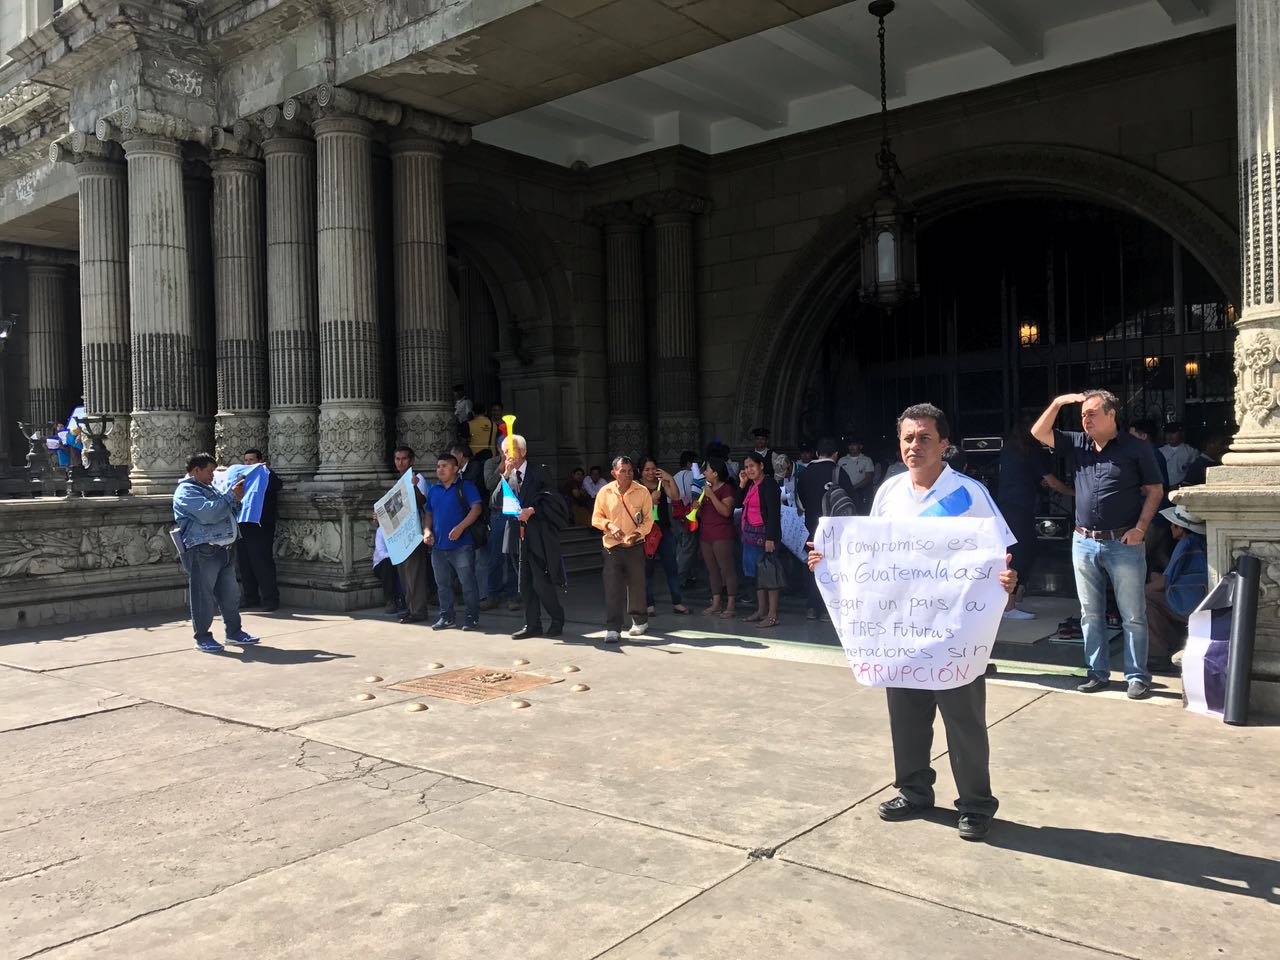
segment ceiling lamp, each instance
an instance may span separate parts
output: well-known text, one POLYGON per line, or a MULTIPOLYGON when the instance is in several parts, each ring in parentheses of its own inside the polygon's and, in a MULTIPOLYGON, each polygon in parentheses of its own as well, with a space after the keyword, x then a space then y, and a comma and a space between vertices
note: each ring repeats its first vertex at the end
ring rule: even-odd
POLYGON ((896 184, 902 173, 891 147, 888 124, 885 42, 885 19, 896 7, 894 0, 873 0, 867 8, 879 23, 881 115, 882 140, 876 162, 880 172, 878 197, 870 210, 860 218, 862 241, 862 280, 860 294, 862 300, 886 310, 905 304, 918 293, 916 266, 916 218, 913 210, 897 193, 896 184))

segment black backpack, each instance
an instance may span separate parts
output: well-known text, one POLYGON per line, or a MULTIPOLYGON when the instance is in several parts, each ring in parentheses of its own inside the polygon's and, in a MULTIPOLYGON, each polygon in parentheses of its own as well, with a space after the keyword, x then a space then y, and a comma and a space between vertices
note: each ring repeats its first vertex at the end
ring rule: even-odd
POLYGON ((821 516, 832 517, 852 517, 858 514, 853 500, 837 479, 833 479, 825 486, 821 506, 821 516))

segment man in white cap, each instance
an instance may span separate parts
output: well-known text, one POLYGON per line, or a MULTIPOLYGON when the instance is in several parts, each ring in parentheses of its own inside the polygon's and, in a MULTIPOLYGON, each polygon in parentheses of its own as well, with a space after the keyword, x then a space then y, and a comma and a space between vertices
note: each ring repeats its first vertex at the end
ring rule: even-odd
POLYGON ((1153 574, 1146 586, 1146 602, 1149 646, 1148 670, 1164 673, 1173 672, 1172 653, 1184 646, 1188 635, 1188 616, 1207 594, 1208 580, 1206 526, 1200 518, 1179 505, 1163 509, 1160 515, 1169 521, 1175 544, 1169 563, 1163 574, 1153 574))

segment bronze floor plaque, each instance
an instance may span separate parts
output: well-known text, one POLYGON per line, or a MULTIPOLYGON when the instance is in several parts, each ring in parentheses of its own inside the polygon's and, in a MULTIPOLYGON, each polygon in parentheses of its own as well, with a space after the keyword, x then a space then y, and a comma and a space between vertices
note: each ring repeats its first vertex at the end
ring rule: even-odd
POLYGON ((526 673, 520 673, 482 666, 474 666, 405 681, 389 686, 394 690, 426 695, 469 704, 479 703, 528 690, 543 685, 562 682, 560 678, 545 677, 526 673))

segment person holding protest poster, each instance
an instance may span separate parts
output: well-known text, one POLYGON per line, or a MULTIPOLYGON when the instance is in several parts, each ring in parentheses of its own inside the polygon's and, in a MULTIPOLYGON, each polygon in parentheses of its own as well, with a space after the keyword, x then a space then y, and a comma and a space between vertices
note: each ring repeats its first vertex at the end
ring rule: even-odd
POLYGON ((631 636, 642 636, 647 628, 644 540, 654 525, 652 498, 646 485, 634 483, 634 466, 630 458, 618 455, 612 464, 613 481, 603 486, 595 497, 591 526, 602 532, 603 560, 603 579, 606 619, 606 643, 620 642, 624 612, 629 610, 632 620, 631 636))
MULTIPOLYGON (((898 419, 899 446, 907 471, 885 481, 876 494, 869 517, 912 519, 919 529, 937 530, 934 543, 840 544, 858 548, 858 570, 874 565, 863 561, 862 547, 914 548, 918 553, 928 546, 961 563, 954 569, 930 556, 913 569, 909 552, 885 551, 891 559, 873 579, 895 579, 890 587, 903 590, 901 603, 935 608, 946 595, 946 615, 922 628, 903 614, 876 614, 853 620, 862 643, 879 655, 891 646, 920 659, 881 673, 881 663, 875 663, 877 677, 892 673, 894 681, 870 682, 855 668, 859 681, 886 687, 898 796, 878 805, 880 819, 896 822, 920 816, 933 806, 936 775, 930 764, 935 714, 942 712, 951 766, 958 793, 959 837, 981 842, 988 834, 999 802, 991 792, 984 671, 1006 597, 1016 588, 1017 576, 1006 553, 995 585, 983 587, 1000 602, 977 602, 973 586, 990 582, 991 566, 968 566, 963 553, 971 545, 949 518, 990 518, 995 540, 986 552, 997 558, 1016 541, 984 486, 943 463, 943 453, 950 445, 948 420, 942 410, 929 403, 908 407, 898 419), (896 581, 914 585, 916 574, 929 574, 928 592, 909 592, 896 581), (974 679, 962 680, 962 650, 978 672, 974 679), (929 643, 935 623, 942 625, 940 642, 929 643), (979 658, 971 655, 975 646, 984 650, 979 658)), ((890 594, 859 584, 848 596, 824 586, 824 596, 868 608, 875 597, 877 611, 897 609, 897 601, 882 599, 890 594)), ((821 520, 818 536, 832 523, 872 525, 858 519, 821 520)), ((826 556, 816 548, 809 556, 809 567, 816 572, 826 556)), ((981 529, 970 532, 976 552, 981 529)), ((844 633, 840 639, 854 662, 844 633)), ((832 609, 847 623, 843 610, 832 609)))
MULTIPOLYGON (((430 561, 428 546, 420 542, 403 561, 395 566, 405 595, 408 611, 399 618, 399 623, 416 623, 429 621, 430 586, 428 582, 430 561)), ((402 477, 407 473, 413 471, 416 454, 410 446, 400 446, 394 452, 394 463, 397 474, 402 477)), ((424 477, 414 471, 413 479, 418 511, 426 504, 427 483, 424 477)))
POLYGON ((210 629, 215 611, 221 611, 227 643, 242 646, 257 644, 259 639, 243 630, 239 609, 240 593, 232 563, 232 549, 238 537, 237 516, 247 486, 242 478, 223 493, 212 485, 217 460, 208 453, 192 456, 187 465, 187 476, 180 481, 173 495, 173 514, 177 526, 174 536, 180 547, 180 558, 189 578, 189 605, 197 650, 213 653, 222 651, 223 645, 214 639, 210 629))
POLYGON ((243 463, 247 466, 261 464, 263 470, 267 471, 267 482, 263 491, 260 517, 258 522, 241 521, 241 539, 237 545, 236 555, 243 591, 241 609, 260 608, 264 613, 277 610, 280 602, 273 551, 278 508, 278 495, 284 483, 267 465, 260 450, 252 448, 244 452, 243 463))
POLYGON ((526 618, 524 626, 512 635, 517 640, 543 635, 554 638, 562 634, 565 615, 558 593, 567 583, 559 540, 560 531, 568 524, 568 513, 562 498, 555 489, 545 468, 527 462, 527 445, 524 437, 513 434, 501 442, 502 461, 500 469, 503 481, 493 492, 491 506, 494 511, 503 511, 504 484, 518 499, 519 512, 513 516, 519 528, 508 526, 508 538, 518 533, 519 590, 525 606, 526 618), (544 635, 541 625, 541 608, 546 609, 551 620, 544 635))
POLYGON ((1072 544, 1072 561, 1081 607, 1081 622, 1089 678, 1076 689, 1089 694, 1110 687, 1109 634, 1105 624, 1107 587, 1110 582, 1123 623, 1125 675, 1129 699, 1142 699, 1149 695, 1148 644, 1145 591, 1147 559, 1144 541, 1166 492, 1153 445, 1118 429, 1119 399, 1109 391, 1096 389, 1056 397, 1035 423, 1031 432, 1038 441, 1067 455, 1073 466, 1076 495, 1075 528, 1072 544), (1081 432, 1058 430, 1054 425, 1063 406, 1081 404, 1081 432))

